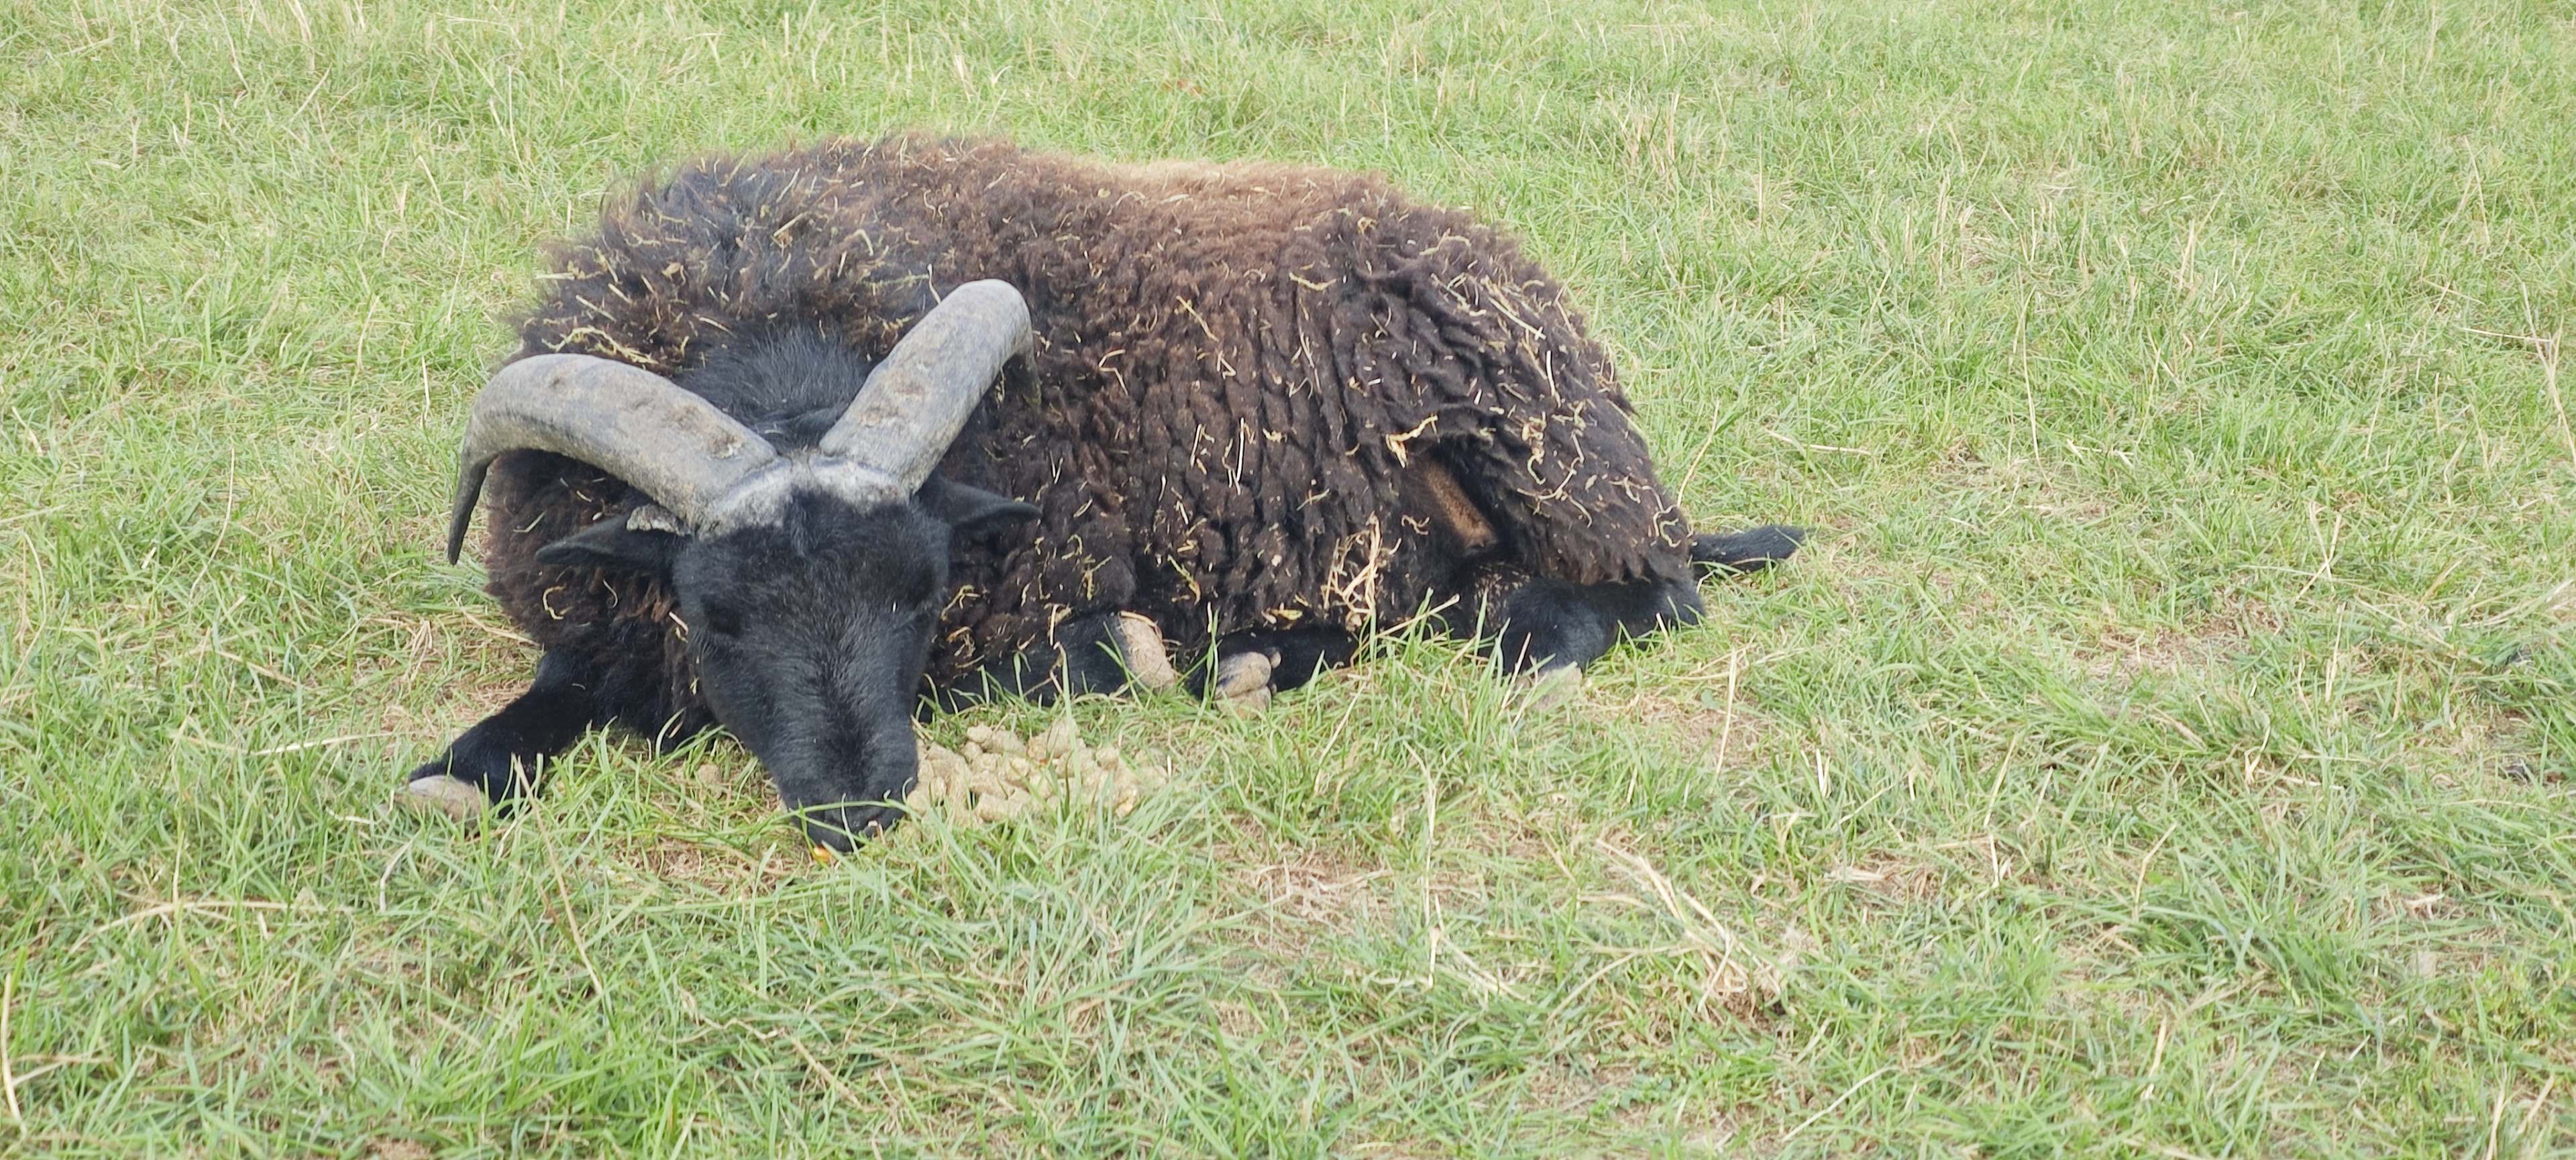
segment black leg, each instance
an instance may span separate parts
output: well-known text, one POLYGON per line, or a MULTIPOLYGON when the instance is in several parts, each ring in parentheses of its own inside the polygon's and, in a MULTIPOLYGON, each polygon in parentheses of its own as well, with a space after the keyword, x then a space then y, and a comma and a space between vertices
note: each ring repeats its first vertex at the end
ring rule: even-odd
POLYGON ((1349 633, 1338 628, 1313 627, 1236 633, 1221 640, 1209 662, 1192 670, 1188 685, 1191 694, 1203 697, 1210 694, 1211 682, 1228 658, 1247 653, 1264 653, 1270 662, 1268 687, 1274 692, 1290 692, 1313 680, 1322 671, 1348 664, 1356 652, 1356 642, 1349 633))
POLYGON ((1092 616, 1069 624, 1057 634, 1058 660, 1056 682, 1060 694, 1068 696, 1113 695, 1129 689, 1131 662, 1124 644, 1115 631, 1120 619, 1115 613, 1092 616))
POLYGON ((1701 534, 1694 537, 1690 556, 1702 574, 1733 574, 1757 571, 1789 558, 1803 542, 1805 529, 1780 525, 1763 525, 1739 532, 1701 534))
POLYGON ((1279 654, 1273 668, 1272 687, 1277 692, 1292 691, 1311 681, 1324 670, 1348 665, 1355 653, 1356 643, 1349 633, 1337 628, 1315 627, 1269 633, 1268 647, 1279 654))
POLYGON ((1695 589, 1683 583, 1646 581, 1579 586, 1547 577, 1533 577, 1503 600, 1499 629, 1495 634, 1496 654, 1506 672, 1517 673, 1535 669, 1590 665, 1620 639, 1650 634, 1671 626, 1695 624, 1705 612, 1695 589))
POLYGON ((1168 663, 1129 656, 1129 646, 1120 636, 1120 614, 1113 612, 1072 620, 1061 625, 1050 640, 1005 659, 986 664, 933 699, 940 711, 953 711, 989 700, 1018 697, 1045 706, 1061 696, 1112 695, 1129 690, 1132 671, 1141 663, 1168 663))
POLYGON ((532 791, 546 761, 610 717, 598 696, 599 673, 559 649, 544 655, 531 688, 506 707, 467 730, 441 756, 413 770, 408 780, 416 782, 443 774, 480 791, 494 804, 509 802, 532 791))

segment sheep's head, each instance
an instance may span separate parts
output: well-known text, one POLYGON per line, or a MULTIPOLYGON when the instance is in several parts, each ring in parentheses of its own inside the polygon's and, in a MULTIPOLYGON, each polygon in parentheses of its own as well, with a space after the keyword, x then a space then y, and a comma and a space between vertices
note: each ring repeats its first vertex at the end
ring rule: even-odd
POLYGON ((870 374, 865 387, 815 447, 782 452, 702 398, 646 370, 587 356, 541 355, 506 366, 478 398, 463 448, 448 551, 455 559, 491 460, 513 448, 541 449, 583 460, 626 480, 656 502, 551 544, 537 554, 540 562, 644 572, 665 578, 675 593, 704 692, 717 717, 767 765, 783 800, 817 842, 841 849, 892 823, 917 774, 912 710, 945 597, 952 535, 1036 515, 1027 504, 939 480, 930 474, 1006 361, 1029 351, 1029 317, 1017 291, 998 281, 962 285, 920 321, 870 374))

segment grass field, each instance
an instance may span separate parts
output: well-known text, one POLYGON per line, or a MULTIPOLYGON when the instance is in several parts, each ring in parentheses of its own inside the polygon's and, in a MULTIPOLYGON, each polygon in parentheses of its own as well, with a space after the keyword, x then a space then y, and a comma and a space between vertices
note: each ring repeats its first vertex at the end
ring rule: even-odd
MULTIPOLYGON (((0 1069, 0 1156, 884 1155, 889 1154, 2538 1156, 2576 1152, 2576 458, 2556 341, 2576 315, 2576 12, 2567 2, 2269 5, 1858 0, 1845 5, 1224 0, 534 4, 518 0, 0 0, 0 1069), (1605 660, 1572 706, 1529 713, 1456 645, 1406 640, 1246 721, 1175 699, 1073 705, 1085 732, 1168 762, 1177 782, 1126 819, 1070 808, 987 831, 921 824, 835 867, 810 864, 748 755, 722 740, 671 757, 602 737, 560 766, 543 808, 480 838, 388 810, 400 774, 514 691, 534 663, 465 568, 435 558, 455 434, 549 237, 582 227, 606 191, 658 160, 904 127, 987 133, 1114 157, 1260 157, 1383 170, 1409 191, 1507 222, 1564 279, 1616 351, 1669 479, 1709 524, 1780 518, 1817 529, 1795 567, 1708 589, 1709 624, 1605 660)), ((934 723, 1039 728, 1049 711, 1017 707, 934 723)))

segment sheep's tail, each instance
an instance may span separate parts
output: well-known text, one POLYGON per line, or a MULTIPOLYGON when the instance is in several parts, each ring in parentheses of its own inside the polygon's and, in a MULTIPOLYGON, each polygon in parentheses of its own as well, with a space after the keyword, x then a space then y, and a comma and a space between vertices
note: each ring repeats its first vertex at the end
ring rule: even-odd
POLYGON ((1802 528, 1779 525, 1765 525, 1738 532, 1694 535, 1690 556, 1703 575, 1715 573, 1733 574, 1757 571, 1789 558, 1802 543, 1806 533, 1802 528))

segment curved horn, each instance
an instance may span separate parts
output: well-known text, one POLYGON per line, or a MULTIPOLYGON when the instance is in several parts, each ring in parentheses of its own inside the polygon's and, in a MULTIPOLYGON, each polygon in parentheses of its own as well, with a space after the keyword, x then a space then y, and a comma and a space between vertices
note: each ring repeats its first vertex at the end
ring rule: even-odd
POLYGON ((1029 355, 1032 341, 1029 311, 1020 294, 1005 281, 981 280, 958 286, 912 328, 870 375, 857 397, 817 447, 822 453, 896 477, 907 496, 918 489, 935 468, 1008 358, 1029 355))
POLYGON ((699 396, 652 372, 595 356, 554 353, 522 359, 499 370, 476 398, 459 454, 459 475, 451 517, 447 558, 456 561, 491 462, 504 451, 526 448, 566 455, 598 467, 640 489, 692 527, 704 528, 740 504, 724 502, 750 477, 783 461, 767 442, 699 396))

